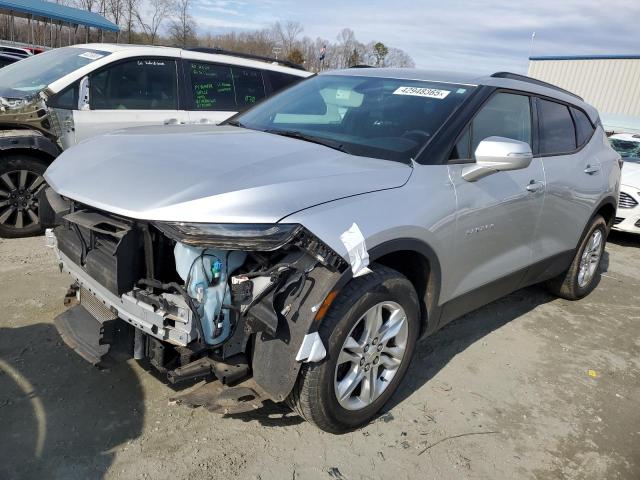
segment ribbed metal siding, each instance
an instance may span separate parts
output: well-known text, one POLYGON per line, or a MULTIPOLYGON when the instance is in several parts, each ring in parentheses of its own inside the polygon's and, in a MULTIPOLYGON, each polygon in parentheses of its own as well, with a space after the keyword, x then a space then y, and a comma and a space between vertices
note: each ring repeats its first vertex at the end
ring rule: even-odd
POLYGON ((570 91, 582 97, 602 113, 635 116, 640 116, 640 59, 589 59, 587 60, 530 60, 528 75, 535 78, 551 83, 570 91))

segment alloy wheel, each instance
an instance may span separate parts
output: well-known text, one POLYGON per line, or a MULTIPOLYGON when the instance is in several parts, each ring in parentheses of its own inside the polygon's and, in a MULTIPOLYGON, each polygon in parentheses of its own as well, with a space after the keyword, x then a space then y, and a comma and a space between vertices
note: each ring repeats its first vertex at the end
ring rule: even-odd
POLYGON ((603 234, 601 230, 595 230, 590 237, 581 257, 578 274, 578 285, 582 288, 586 287, 592 280, 600 262, 602 252, 603 238, 603 234))
POLYGON ((7 172, 0 176, 0 225, 6 227, 13 228, 18 230, 39 224, 38 204, 37 195, 40 189, 44 184, 44 180, 43 176, 35 172, 28 170, 15 170, 7 172))
POLYGON ((368 310, 355 324, 346 338, 338 356, 334 379, 334 391, 340 405, 347 410, 359 410, 372 404, 386 390, 399 369, 405 354, 409 333, 406 313, 400 305, 394 302, 389 301, 379 303, 368 310))

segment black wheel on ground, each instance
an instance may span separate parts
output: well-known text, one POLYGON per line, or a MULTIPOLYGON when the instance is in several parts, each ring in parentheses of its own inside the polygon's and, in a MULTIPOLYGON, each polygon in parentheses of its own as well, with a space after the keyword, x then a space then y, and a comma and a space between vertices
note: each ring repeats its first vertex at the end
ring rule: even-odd
POLYGON ((327 351, 327 356, 322 362, 303 364, 297 383, 287 401, 294 411, 323 430, 333 433, 341 433, 352 430, 370 421, 389 399, 396 390, 408 368, 420 330, 420 310, 418 297, 412 284, 402 275, 396 271, 380 265, 372 265, 372 273, 353 279, 341 292, 322 321, 319 332, 327 351))
POLYGON ((45 185, 43 176, 47 167, 46 163, 36 158, 25 155, 11 155, 0 158, 0 237, 7 238, 17 238, 35 235, 43 231, 39 220, 39 208, 37 195, 45 185))
POLYGON ((552 293, 562 298, 570 300, 576 300, 584 297, 590 293, 598 283, 600 275, 599 267, 604 251, 607 235, 607 226, 603 216, 597 215, 593 219, 581 241, 574 258, 569 268, 559 276, 546 282, 547 289, 552 293))

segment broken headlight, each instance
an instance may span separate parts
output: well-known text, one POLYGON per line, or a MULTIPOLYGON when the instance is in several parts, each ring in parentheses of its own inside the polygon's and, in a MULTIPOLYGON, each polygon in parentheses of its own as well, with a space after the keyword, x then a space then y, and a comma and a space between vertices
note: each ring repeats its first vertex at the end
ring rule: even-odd
POLYGON ((249 250, 268 251, 277 250, 291 241, 302 228, 299 224, 216 224, 171 222, 155 223, 157 228, 170 238, 187 245, 216 248, 227 250, 249 250))

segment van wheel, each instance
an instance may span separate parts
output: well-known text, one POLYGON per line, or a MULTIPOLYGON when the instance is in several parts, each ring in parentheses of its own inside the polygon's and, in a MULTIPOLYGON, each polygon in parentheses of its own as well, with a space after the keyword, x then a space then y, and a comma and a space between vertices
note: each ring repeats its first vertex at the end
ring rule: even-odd
POLYGON ((597 214, 592 221, 578 248, 575 256, 569 268, 562 274, 546 283, 547 289, 552 293, 562 298, 573 300, 581 299, 590 293, 598 283, 600 276, 599 266, 603 256, 607 235, 607 226, 604 218, 597 214))
POLYGON ((40 160, 24 155, 10 155, 0 159, 0 237, 7 238, 16 238, 30 236, 38 234, 42 232, 39 216, 38 194, 45 185, 43 174, 48 166, 40 160))
POLYGON ((401 274, 385 266, 373 265, 373 272, 352 280, 339 295, 322 321, 319 332, 327 350, 327 356, 322 362, 303 364, 297 383, 287 401, 297 413, 326 432, 341 433, 352 430, 370 421, 385 404, 396 390, 408 368, 419 332, 420 312, 418 297, 412 284, 401 274))

